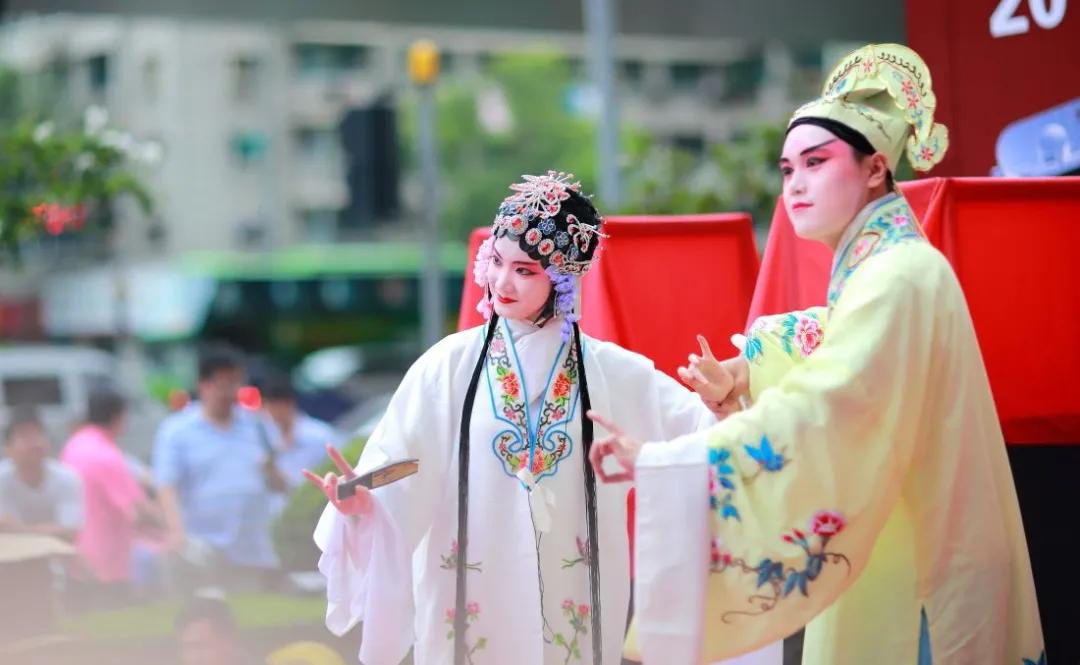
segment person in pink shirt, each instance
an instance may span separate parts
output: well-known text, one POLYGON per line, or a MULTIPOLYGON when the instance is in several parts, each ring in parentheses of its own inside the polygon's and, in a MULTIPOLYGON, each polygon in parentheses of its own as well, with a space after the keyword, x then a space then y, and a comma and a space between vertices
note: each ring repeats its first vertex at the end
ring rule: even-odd
MULTIPOLYGON (((127 407, 125 399, 118 393, 108 389, 98 389, 89 395, 86 423, 73 433, 65 445, 60 459, 80 476, 83 485, 85 512, 85 522, 77 541, 77 547, 97 582, 122 595, 131 579, 132 551, 137 523, 153 518, 154 511, 143 490, 135 479, 116 441, 125 424, 127 407)), ((99 593, 107 590, 98 588, 99 593)))

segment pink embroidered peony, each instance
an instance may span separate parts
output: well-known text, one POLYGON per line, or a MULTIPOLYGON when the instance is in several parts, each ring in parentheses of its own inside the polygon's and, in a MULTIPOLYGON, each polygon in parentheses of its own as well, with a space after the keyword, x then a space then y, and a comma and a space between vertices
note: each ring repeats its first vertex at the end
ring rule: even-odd
POLYGON ((514 374, 508 374, 501 378, 503 393, 510 397, 518 397, 520 390, 520 385, 517 376, 514 374))
POLYGON ((795 326, 795 340, 799 347, 801 355, 805 357, 810 355, 821 343, 823 336, 823 332, 820 325, 817 320, 809 317, 803 317, 798 320, 795 326))

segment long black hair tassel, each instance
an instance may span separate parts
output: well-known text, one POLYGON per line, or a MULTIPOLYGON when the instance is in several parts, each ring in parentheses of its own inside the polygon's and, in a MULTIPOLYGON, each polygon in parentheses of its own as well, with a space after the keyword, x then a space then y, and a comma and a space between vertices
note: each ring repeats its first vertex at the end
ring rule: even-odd
POLYGON ((456 589, 454 627, 454 665, 464 665, 466 658, 465 634, 467 627, 466 619, 468 535, 469 459, 471 418, 478 384, 486 361, 488 350, 498 323, 498 315, 493 313, 489 323, 482 349, 476 362, 464 400, 461 419, 458 454, 459 473, 458 478, 458 506, 456 578, 456 589))

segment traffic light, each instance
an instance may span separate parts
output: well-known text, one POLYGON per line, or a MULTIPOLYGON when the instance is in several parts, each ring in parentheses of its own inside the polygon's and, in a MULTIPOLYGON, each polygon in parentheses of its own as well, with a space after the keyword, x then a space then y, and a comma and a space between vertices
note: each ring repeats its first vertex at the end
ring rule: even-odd
POLYGON ((348 205, 342 212, 341 224, 345 228, 364 228, 396 214, 399 207, 399 161, 395 111, 390 104, 383 102, 369 107, 349 109, 344 115, 338 128, 345 157, 346 179, 349 195, 348 205))

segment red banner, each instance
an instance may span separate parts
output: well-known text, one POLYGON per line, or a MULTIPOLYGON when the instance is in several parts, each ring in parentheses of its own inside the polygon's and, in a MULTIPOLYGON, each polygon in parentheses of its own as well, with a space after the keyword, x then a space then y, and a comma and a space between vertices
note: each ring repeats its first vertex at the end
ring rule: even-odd
MULTIPOLYGON (((998 162, 994 147, 1006 126, 1080 97, 1080 61, 1077 48, 1080 43, 1080 0, 907 0, 907 43, 925 59, 932 73, 938 104, 937 120, 949 126, 951 145, 944 161, 933 171, 936 176, 988 176, 998 162)), ((1080 139, 1077 134, 1080 118, 1072 118, 1072 127, 1061 127, 1073 144, 1070 150, 1080 155, 1080 139)), ((1033 151, 1041 135, 1039 127, 1032 128, 1033 151)))

